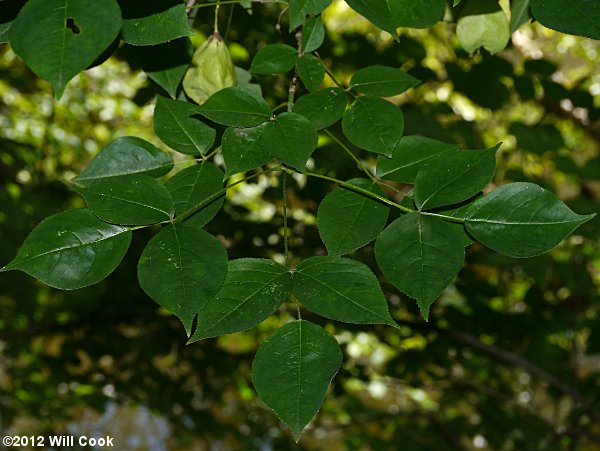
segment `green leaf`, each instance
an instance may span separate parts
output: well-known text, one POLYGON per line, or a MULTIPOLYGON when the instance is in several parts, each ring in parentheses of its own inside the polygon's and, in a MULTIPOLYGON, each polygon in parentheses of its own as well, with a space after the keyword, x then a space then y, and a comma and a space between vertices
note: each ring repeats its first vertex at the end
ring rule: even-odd
POLYGON ((429 138, 420 136, 406 136, 401 138, 398 144, 393 151, 391 158, 381 156, 377 157, 376 175, 383 179, 401 182, 405 183, 414 184, 418 171, 434 157, 447 152, 458 150, 458 145, 446 143, 429 138))
POLYGON ((290 0, 289 5, 289 11, 290 19, 289 30, 290 32, 304 24, 305 18, 307 14, 311 14, 315 15, 319 14, 331 4, 331 0, 290 0))
POLYGON ((494 54, 504 49, 508 43, 510 38, 510 29, 508 19, 499 4, 497 0, 468 0, 465 5, 460 17, 457 22, 456 34, 459 41, 464 50, 471 54, 481 47, 487 50, 490 54, 494 54))
POLYGON ((348 96, 343 89, 336 87, 332 87, 301 96, 295 103, 293 108, 293 112, 302 115, 308 119, 317 130, 323 129, 332 125, 342 118, 348 102, 348 96))
POLYGON ((138 46, 144 46, 160 44, 179 38, 194 35, 189 25, 184 3, 178 0, 121 0, 121 4, 123 19, 123 24, 120 37, 127 43, 138 46))
POLYGON ((124 176, 92 180, 84 186, 75 189, 84 198, 91 211, 101 220, 111 223, 127 225, 142 225, 153 224, 169 220, 175 215, 175 205, 168 190, 157 180, 145 174, 135 174, 124 176))
POLYGON ((262 124, 258 126, 250 128, 228 128, 225 132, 222 139, 222 150, 226 168, 225 177, 229 177, 234 174, 257 168, 270 162, 273 158, 265 148, 263 140, 263 136, 267 128, 267 124, 262 124))
POLYGON ((319 410, 331 381, 341 366, 342 354, 337 341, 324 329, 310 322, 301 320, 289 323, 280 328, 259 347, 252 365, 252 380, 258 394, 262 401, 277 414, 280 418, 292 431, 297 442, 303 430, 319 410))
POLYGON ((8 32, 11 26, 13 21, 17 16, 19 12, 23 6, 26 2, 26 0, 13 0, 9 2, 5 1, 0 11, 0 43, 5 43, 9 41, 8 32))
POLYGON ((13 22, 9 32, 9 37, 12 48, 39 77, 51 83, 57 98, 61 97, 67 83, 76 75, 88 67, 113 41, 117 36, 122 23, 119 7, 115 0, 95 0, 91 2, 84 0, 29 0, 13 22))
POLYGON ((102 222, 86 209, 76 209, 66 211, 50 216, 38 224, 26 238, 17 255, 3 270, 20 270, 55 288, 70 290, 81 288, 97 283, 109 275, 118 265, 128 249, 132 236, 131 229, 102 222))
POLYGON ((142 253, 138 266, 138 277, 140 285, 145 292, 160 305, 178 317, 182 322, 188 335, 190 335, 193 319, 202 308, 218 291, 224 283, 227 272, 227 254, 219 240, 195 225, 177 223, 168 225, 152 238, 142 253))
POLYGON ((530 257, 547 252, 557 245, 580 225, 592 219, 595 215, 578 215, 572 211, 552 193, 532 183, 511 183, 498 188, 474 202, 465 215, 465 222, 468 232, 486 246, 500 253, 513 257, 530 257))
POLYGON ((513 0, 511 3, 511 5, 510 34, 514 33, 519 27, 531 19, 530 4, 530 0, 513 0))
POLYGON ((401 110, 393 104, 379 97, 367 96, 357 97, 351 107, 343 114, 342 127, 344 135, 356 146, 371 152, 382 154, 390 157, 394 149, 398 144, 404 130, 404 118, 401 110))
POLYGON ((285 112, 278 115, 275 120, 269 122, 262 138, 263 144, 270 154, 284 163, 298 170, 303 171, 310 156, 317 147, 318 139, 318 135, 316 130, 309 120, 303 116, 298 114, 285 112))
POLYGON ((177 98, 177 91, 180 85, 184 75, 191 61, 193 51, 193 47, 190 39, 186 37, 174 40, 170 42, 153 46, 135 47, 135 57, 148 77, 161 87, 173 98, 177 98))
POLYGON ((309 53, 315 51, 323 44, 325 36, 325 29, 320 16, 316 16, 307 20, 303 27, 301 41, 302 51, 305 53, 309 53))
POLYGON ((308 91, 317 91, 321 85, 325 75, 325 68, 318 58, 310 54, 306 54, 299 58, 297 64, 298 76, 308 91))
POLYGON ((515 122, 510 125, 509 132, 517 138, 518 147, 529 151, 541 154, 547 151, 555 151, 565 147, 565 142, 560 132, 553 124, 547 124, 527 125, 519 122, 515 122))
POLYGON ((136 137, 121 137, 111 142, 94 157, 82 173, 72 180, 81 186, 99 179, 126 175, 141 174, 146 174, 153 177, 159 177, 169 172, 173 166, 173 162, 167 154, 148 142, 136 137))
POLYGON ((454 226, 439 219, 418 213, 411 213, 400 218, 388 226, 377 239, 375 249, 376 260, 384 276, 400 291, 417 300, 419 307, 424 318, 428 319, 430 307, 457 275, 464 263, 464 249, 461 235, 454 226))
MULTIPOLYGON (((344 187, 338 187, 326 196, 319 205, 317 216, 317 224, 319 232, 329 254, 337 256, 349 253, 369 243, 376 238, 385 226, 389 215, 389 207, 373 199, 344 187)), ((375 181, 357 178, 347 182, 381 196, 386 197, 375 181)))
POLYGON ((214 130, 193 116, 199 113, 199 107, 190 103, 176 100, 172 100, 161 96, 157 96, 157 101, 154 113, 154 129, 157 136, 166 144, 175 150, 182 153, 191 155, 204 154, 211 148, 215 141, 216 133, 214 130))
POLYGON ((445 0, 388 0, 392 18, 396 27, 425 28, 432 26, 443 18, 445 12, 446 4, 445 0))
POLYGON ((251 64, 250 71, 251 73, 260 74, 266 74, 283 73, 287 72, 293 68, 298 58, 298 54, 296 49, 288 45, 282 44, 271 44, 263 47, 258 50, 251 64))
POLYGON ((271 118, 271 110, 266 102, 260 97, 240 87, 230 87, 219 91, 212 95, 204 104, 199 107, 202 115, 213 121, 223 125, 241 127, 253 127, 265 122, 271 118))
POLYGON ((448 152, 434 157, 420 169, 415 180, 414 193, 415 203, 419 209, 430 209, 442 206, 456 204, 473 196, 482 190, 493 178, 496 168, 495 155, 500 143, 492 148, 484 150, 472 150, 448 152))
POLYGON ((420 84, 419 80, 395 68, 384 66, 369 66, 358 71, 353 75, 350 81, 349 88, 365 94, 377 96, 393 96, 404 92, 411 88, 420 84))
POLYGON ((170 193, 174 201, 176 216, 180 216, 207 199, 214 197, 209 203, 184 221, 189 224, 201 227, 210 222, 218 212, 223 204, 225 196, 213 197, 223 189, 223 172, 213 164, 205 161, 204 163, 191 166, 177 173, 166 182, 165 186, 170 193))
POLYGON ((396 324, 390 315, 387 302, 376 277, 366 264, 346 258, 327 256, 318 256, 302 261, 295 270, 293 291, 299 302, 312 312, 330 319, 356 324, 386 324, 396 327, 396 324))
POLYGON ((270 260, 264 259, 245 258, 230 261, 228 265, 228 272, 224 284, 214 297, 199 311, 197 328, 189 343, 194 342, 198 340, 246 330, 261 322, 276 311, 288 295, 292 287, 292 276, 289 270, 283 266, 270 260))
POLYGON ((600 39, 600 22, 597 20, 600 15, 600 3, 594 0, 531 0, 531 6, 533 17, 546 27, 568 34, 588 37, 596 40, 600 39))
POLYGON ((375 25, 391 34, 395 39, 397 38, 396 27, 389 5, 389 0, 346 0, 346 2, 350 7, 363 16, 375 25))

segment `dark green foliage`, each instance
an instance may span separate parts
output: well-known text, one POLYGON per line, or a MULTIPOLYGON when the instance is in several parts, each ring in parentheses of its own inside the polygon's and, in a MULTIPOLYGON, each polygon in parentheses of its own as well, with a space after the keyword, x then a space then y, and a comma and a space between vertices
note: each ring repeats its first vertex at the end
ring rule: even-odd
MULTIPOLYGON (((51 83, 58 98, 74 75, 105 60, 124 41, 116 55, 152 79, 134 97, 140 105, 150 102, 157 87, 153 132, 179 156, 137 137, 127 136, 111 140, 73 180, 73 190, 82 197, 35 211, 36 220, 57 209, 87 203, 88 209, 71 209, 48 217, 32 229, 14 258, 0 272, 20 270, 53 287, 68 290, 94 285, 99 292, 130 246, 133 231, 142 228, 115 279, 131 277, 137 259, 138 284, 129 279, 113 295, 120 305, 102 305, 75 323, 74 334, 102 313, 119 332, 103 331, 100 342, 112 333, 134 334, 121 316, 108 314, 140 296, 139 287, 160 306, 161 317, 146 328, 147 317, 131 313, 153 346, 165 326, 172 329, 161 370, 137 380, 137 367, 124 369, 133 386, 157 379, 151 393, 217 383, 214 375, 231 374, 248 407, 256 397, 248 388, 250 361, 246 354, 258 347, 251 375, 258 396, 290 428, 296 440, 320 408, 331 381, 342 365, 341 343, 348 343, 349 359, 335 388, 336 402, 324 410, 368 432, 371 421, 381 422, 368 445, 374 449, 388 449, 391 443, 407 449, 461 449, 475 434, 484 434, 493 449, 560 449, 597 417, 591 404, 560 379, 576 371, 563 363, 579 361, 598 324, 590 305, 598 299, 593 269, 597 232, 591 180, 597 180, 598 156, 588 149, 576 156, 567 120, 595 138, 596 110, 591 77, 572 88, 549 78, 562 69, 544 60, 515 64, 499 55, 466 58, 466 53, 501 52, 513 32, 532 17, 548 27, 598 39, 598 6, 589 0, 513 0, 511 23, 496 0, 449 2, 445 20, 456 21, 457 38, 465 52, 443 49, 433 64, 430 49, 399 28, 428 28, 443 18, 447 3, 443 0, 346 0, 348 5, 401 43, 371 46, 379 31, 366 23, 367 39, 360 33, 326 34, 328 0, 291 0, 288 5, 241 5, 253 14, 239 18, 232 3, 213 8, 176 1, 28 0, 0 12, 0 35, 37 75, 51 83), (204 34, 220 23, 219 7, 232 14, 221 42, 239 46, 232 53, 244 70, 227 61, 232 83, 192 105, 179 88, 192 56, 191 25, 204 34), (541 391, 552 402, 553 393, 545 387, 528 385, 517 371, 491 365, 478 352, 518 366, 572 401, 572 424, 525 411, 536 418, 521 426, 511 394, 541 391), (494 181, 498 145, 485 149, 500 128, 495 121, 485 132, 477 121, 485 116, 514 121, 508 129, 527 156, 508 145, 498 155, 498 173, 518 183, 494 181), (551 185, 539 167, 549 161, 586 195, 576 198, 570 185, 551 187, 572 197, 568 206, 548 190, 526 180, 530 169, 544 187, 551 185), (517 114, 494 114, 520 97, 546 113, 537 125, 527 126, 517 114), (378 391, 368 384, 372 374, 384 374, 395 408, 377 406, 378 391), (165 310, 180 319, 191 347, 181 351, 165 310), (369 327, 378 350, 369 356, 359 331, 369 327), (185 370, 169 371, 174 358, 185 360, 192 354, 201 356, 185 370), (458 115, 460 94, 473 103, 474 118, 458 115), (548 253, 581 225, 581 234, 549 257, 548 253), (537 169, 516 167, 515 158, 530 158, 537 169), (451 385, 453 390, 428 390, 431 382, 451 385), (566 100, 587 113, 570 115, 566 100), (494 409, 495 397, 511 406, 494 409), (424 86, 408 95, 399 96, 422 82, 424 86), (221 357, 237 352, 234 364, 221 357), (290 35, 274 32, 289 24, 290 35), (442 100, 452 84, 452 100, 442 100), (511 257, 537 257, 516 263, 511 257), (405 419, 418 410, 423 417, 405 419), (544 319, 543 333, 534 333, 544 319)), ((57 133, 45 130, 40 164, 12 140, 0 157, 3 167, 23 165, 1 195, 0 227, 8 227, 45 194, 23 192, 27 178, 46 168, 57 133)), ((289 447, 260 413, 253 421, 254 442, 227 426, 240 450, 263 441, 283 450, 289 447)), ((197 393, 172 401, 166 410, 211 427, 221 422, 213 412, 199 414, 197 393)), ((22 314, 11 291, 0 299, 8 318, 0 326, 14 323, 17 333, 30 334, 38 312, 22 314)), ((49 373, 48 368, 29 368, 10 388, 21 401, 28 398, 27 385, 49 373)), ((38 291, 40 305, 53 308, 55 292, 38 291)), ((101 374, 102 353, 92 376, 111 386, 110 374, 101 374)), ((577 389, 592 393, 595 381, 581 377, 577 389)), ((3 87, 2 106, 20 106, 3 87)), ((350 434, 344 444, 349 450, 364 447, 350 434)), ((57 311, 50 311, 59 327, 71 324, 57 311)), ((27 86, 6 70, 7 85, 27 86)), ((72 174, 58 157, 49 167, 72 174)), ((24 236, 32 221, 24 224, 15 236, 24 236)), ((49 117, 57 121, 63 112, 58 107, 49 117)), ((77 300, 77 310, 86 311, 87 301, 77 300)), ((50 381, 47 387, 62 387, 63 381, 50 381)), ((438 30, 426 38, 438 42, 438 30)), ((35 294, 18 292, 25 301, 35 294)))
POLYGON ((90 4, 84 0, 29 0, 21 10, 10 27, 9 40, 14 51, 25 60, 30 68, 39 76, 52 84, 57 98, 62 96, 65 86, 71 79, 94 61, 111 43, 117 35, 121 26, 121 15, 116 0, 99 0, 90 4))
POLYGON ((252 380, 260 397, 291 429, 297 442, 304 428, 320 408, 330 382, 340 368, 342 361, 342 353, 335 339, 322 328, 308 321, 294 321, 282 327, 264 342, 258 350, 253 363, 252 380))

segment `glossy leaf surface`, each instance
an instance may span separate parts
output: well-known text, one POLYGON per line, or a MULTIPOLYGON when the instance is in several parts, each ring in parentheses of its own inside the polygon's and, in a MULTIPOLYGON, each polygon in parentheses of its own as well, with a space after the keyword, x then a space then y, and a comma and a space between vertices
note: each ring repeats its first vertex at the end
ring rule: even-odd
POLYGON ((424 28, 430 27, 442 19, 445 11, 446 5, 444 0, 388 0, 394 24, 397 27, 424 28))
POLYGON ((193 320, 202 307, 215 295, 224 283, 227 272, 227 254, 220 241, 197 226, 177 223, 168 225, 152 238, 142 253, 138 266, 138 279, 143 290, 160 305, 180 318, 189 337, 193 320))
POLYGON ((275 120, 268 123, 264 134, 262 138, 266 150, 272 155, 277 158, 282 162, 291 166, 298 170, 303 171, 310 156, 317 147, 318 137, 317 132, 309 120, 300 114, 286 112, 277 116, 275 120))
POLYGON ((381 29, 386 31, 396 38, 396 26, 391 13, 388 0, 346 0, 346 3, 353 9, 381 29))
POLYGON ((357 97, 351 107, 343 114, 342 127, 345 136, 356 146, 363 149, 390 157, 394 149, 398 145, 404 129, 404 118, 401 110, 391 103, 378 97, 370 96, 357 97))
POLYGON ((315 16, 306 21, 302 30, 301 45, 304 53, 309 53, 315 51, 323 44, 325 36, 325 29, 320 16, 315 16))
POLYGON ((311 14, 315 15, 320 13, 331 4, 331 0, 290 0, 289 5, 290 22, 289 27, 290 32, 304 23, 307 14, 311 14))
POLYGON ((466 228, 475 238, 488 247, 500 253, 514 257, 529 257, 545 253, 557 245, 580 225, 592 219, 595 215, 577 215, 553 194, 532 183, 511 183, 500 187, 477 200, 465 213, 466 228))
POLYGON ((289 270, 283 266, 271 260, 251 258, 231 260, 228 265, 228 272, 224 284, 214 297, 207 302, 199 312, 197 328, 190 342, 206 338, 237 332, 251 328, 265 319, 275 312, 285 299, 291 290, 292 286, 292 276, 289 270))
POLYGON ((331 88, 327 88, 308 94, 301 96, 294 105, 293 112, 305 116, 313 125, 318 130, 329 127, 341 119, 348 104, 348 95, 340 88, 335 87, 331 88))
POLYGON ((165 43, 181 37, 194 35, 188 22, 184 3, 177 0, 146 0, 142 1, 134 0, 121 0, 121 6, 123 18, 123 24, 121 35, 123 41, 136 46, 145 46, 165 43))
POLYGON ((298 53, 296 49, 288 45, 282 44, 271 44, 260 48, 253 59, 250 69, 250 72, 257 74, 266 74, 283 73, 287 72, 293 68, 298 58, 298 53))
POLYGON ((222 171, 211 163, 206 162, 191 166, 182 170, 169 179, 164 185, 170 193, 174 201, 176 216, 181 216, 200 204, 205 204, 202 208, 185 220, 187 224, 191 224, 200 227, 204 226, 213 219, 223 205, 225 194, 215 197, 216 193, 220 192, 223 188, 223 180, 224 176, 222 171))
POLYGON ((325 75, 325 68, 319 59, 310 54, 306 54, 299 58, 297 65, 298 76, 308 91, 317 91, 321 85, 322 82, 325 75))
POLYGON ((126 225, 144 225, 157 223, 171 219, 175 212, 175 206, 169 191, 157 180, 147 175, 141 174, 131 175, 94 180, 81 187, 77 188, 77 192, 82 195, 91 211, 102 220, 111 223, 126 225))
POLYGON ((365 263, 345 258, 328 256, 317 256, 303 261, 299 264, 294 273, 294 294, 302 305, 313 312, 330 319, 357 324, 381 324, 396 325, 389 313, 387 302, 376 277, 365 263))
MULTIPOLYGON (((369 243, 376 238, 385 226, 389 215, 389 207, 365 195, 340 186, 327 195, 320 203, 317 215, 317 224, 320 235, 327 249, 329 255, 339 256, 353 251, 369 243)), ((348 183, 379 195, 386 197, 375 181, 357 178, 349 180, 348 183)))
POLYGON ((192 116, 199 114, 199 107, 190 103, 177 100, 172 100, 161 96, 157 96, 157 103, 154 112, 154 129, 157 136, 166 144, 178 152, 191 155, 204 154, 210 149, 215 140, 216 132, 212 128, 192 116))
POLYGON ((229 177, 234 174, 257 168, 272 161, 273 158, 265 148, 263 137, 267 128, 267 124, 262 124, 256 127, 244 128, 228 128, 225 132, 222 139, 222 150, 226 168, 225 177, 229 177))
POLYGON ((61 97, 67 83, 76 75, 92 63, 113 41, 117 37, 121 24, 121 15, 119 7, 115 0, 95 0, 91 2, 84 0, 30 0, 20 11, 9 30, 9 37, 12 48, 16 54, 23 58, 29 67, 41 78, 51 83, 57 98, 61 97))
POLYGON ((394 68, 386 66, 369 66, 358 71, 353 75, 350 81, 349 88, 361 93, 376 96, 393 96, 404 92, 411 88, 420 84, 420 81, 406 73, 394 68))
POLYGON ((379 156, 377 160, 376 175, 382 179, 414 184, 418 171, 434 157, 447 152, 458 150, 457 144, 449 144, 429 138, 421 136, 406 136, 401 138, 398 144, 393 150, 391 158, 383 156, 379 156))
POLYGON ((169 155, 148 142, 136 137, 121 137, 111 142, 96 155, 80 175, 73 180, 80 185, 85 185, 99 179, 126 175, 141 174, 146 174, 153 177, 159 177, 169 172, 173 166, 173 162, 169 155))
POLYGON ((204 116, 213 121, 227 126, 244 127, 253 127, 265 122, 271 117, 271 110, 265 101, 261 98, 240 87, 230 87, 217 92, 208 99, 204 104, 200 106, 200 113, 204 116))
POLYGON ((301 320, 286 324, 262 343, 257 352, 252 367, 252 380, 258 394, 264 403, 273 410, 291 430, 297 442, 303 430, 320 408, 330 383, 342 364, 342 354, 338 344, 334 337, 321 327, 307 321, 301 320))
POLYGON ((55 288, 71 290, 85 287, 99 282, 111 273, 121 261, 127 250, 131 241, 132 234, 130 228, 104 223, 86 209, 74 209, 55 214, 45 219, 36 226, 26 238, 17 255, 3 270, 20 270, 55 288))
POLYGON ((403 216, 392 223, 381 233, 376 242, 375 253, 378 264, 384 276, 400 291, 417 300, 419 307, 424 318, 428 319, 430 307, 457 275, 464 263, 464 249, 461 236, 454 226, 437 218, 416 213, 412 213, 403 216))
POLYGON ((456 204, 473 196, 482 190, 493 178, 496 168, 495 154, 500 145, 486 150, 472 150, 448 152, 433 158, 424 166, 420 169, 415 180, 414 195, 415 203, 419 209, 430 209, 441 206, 456 204))
POLYGON ((588 37, 596 40, 600 39, 600 23, 597 18, 600 17, 600 3, 594 0, 531 0, 531 7, 534 18, 546 27, 565 33, 588 37))
POLYGON ((520 26, 524 24, 531 19, 530 0, 513 0, 511 4, 510 33, 514 33, 520 26))

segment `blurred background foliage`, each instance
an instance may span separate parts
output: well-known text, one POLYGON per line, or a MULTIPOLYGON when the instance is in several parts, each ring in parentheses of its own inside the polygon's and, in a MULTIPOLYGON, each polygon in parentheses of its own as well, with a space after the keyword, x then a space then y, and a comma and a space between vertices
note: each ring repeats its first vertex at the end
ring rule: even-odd
MULTIPOLYGON (((600 449, 600 219, 595 218, 548 255, 522 260, 500 256, 479 245, 468 247, 466 265, 455 282, 434 305, 429 324, 420 319, 416 305, 382 280, 394 317, 402 325, 401 332, 388 327, 327 323, 307 312, 302 316, 324 325, 340 340, 346 358, 320 413, 297 446, 288 432, 259 401, 250 382, 251 361, 258 344, 291 316, 285 309, 250 331, 188 345, 179 321, 161 309, 138 288, 135 268, 145 241, 158 229, 139 231, 125 260, 108 279, 92 287, 72 292, 52 290, 21 273, 3 274, 0 280, 0 428, 2 434, 111 434, 121 449, 234 450, 238 449, 401 450, 587 450, 600 449)), ((553 190, 578 213, 598 212, 600 199, 600 45, 595 41, 557 33, 529 23, 515 33, 508 48, 495 56, 466 54, 457 44, 453 24, 441 23, 427 30, 402 30, 399 43, 337 1, 324 14, 328 37, 319 52, 336 78, 345 82, 359 68, 378 63, 404 69, 424 83, 393 100, 405 113, 406 132, 458 143, 464 148, 486 148, 502 141, 495 184, 529 180, 553 190)), ((61 102, 55 102, 49 84, 37 79, 4 43, 0 53, 0 262, 9 262, 32 227, 48 215, 84 204, 69 188, 69 182, 104 145, 122 135, 136 135, 161 145, 152 132, 153 94, 161 90, 140 71, 130 48, 123 44, 109 60, 77 77, 67 88, 61 102)), ((265 177, 230 191, 225 207, 207 228, 225 243, 231 259, 246 256, 282 259, 281 195, 278 180, 265 177)), ((247 69, 258 46, 276 42, 294 43, 293 36, 277 31, 288 27, 280 5, 254 5, 251 16, 240 5, 221 7, 220 23, 237 65, 247 69)), ((294 261, 326 253, 315 226, 316 206, 333 185, 297 176, 289 188, 292 232, 291 251, 294 261)), ((358 166, 331 140, 323 137, 310 165, 343 179, 362 176, 358 166)), ((260 76, 258 81, 272 107, 286 100, 289 80, 281 76, 260 76)), ((195 46, 212 31, 212 8, 197 8, 195 46)), ((352 255, 374 267, 373 248, 369 245, 352 255)), ((354 149, 373 168, 373 156, 354 149)))

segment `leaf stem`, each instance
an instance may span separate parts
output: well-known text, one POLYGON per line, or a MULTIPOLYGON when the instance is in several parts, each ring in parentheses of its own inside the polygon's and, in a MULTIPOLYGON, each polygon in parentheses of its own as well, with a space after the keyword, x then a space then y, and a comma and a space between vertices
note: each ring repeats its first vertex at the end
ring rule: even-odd
POLYGON ((202 157, 201 161, 204 162, 206 161, 213 156, 220 150, 221 150, 221 146, 218 146, 211 152, 205 156, 202 157))
POLYGON ((209 196, 180 215, 179 215, 171 222, 176 223, 183 221, 207 205, 227 192, 231 188, 241 183, 251 180, 260 176, 260 175, 272 172, 279 170, 279 168, 270 169, 262 170, 249 176, 247 176, 237 181, 226 186, 222 189, 209 196))
POLYGON ((215 7, 214 22, 214 33, 218 33, 218 16, 220 5, 220 0, 217 0, 215 7))
POLYGON ((348 146, 347 146, 338 138, 332 133, 329 130, 325 129, 324 132, 338 144, 357 164, 361 169, 371 180, 376 181, 376 178, 371 172, 360 160, 351 150, 348 146))
MULTIPOLYGON (((432 212, 414 210, 397 203, 377 194, 339 179, 332 177, 316 173, 294 171, 307 176, 317 178, 333 182, 339 185, 359 193, 377 200, 389 206, 396 208, 405 213, 418 213, 427 216, 437 217, 450 222, 461 223, 465 222, 463 219, 432 212)), ((284 170, 288 171, 290 170, 284 167, 284 170)))
POLYGON ((413 213, 417 211, 409 208, 408 208, 377 194, 367 190, 338 179, 324 175, 310 172, 300 173, 310 177, 318 178, 336 183, 344 187, 352 190, 377 200, 385 204, 396 208, 406 213, 413 213))
MULTIPOLYGON (((294 68, 294 72, 292 78, 288 91, 288 95, 287 110, 288 112, 292 112, 294 104, 295 95, 297 88, 298 72, 298 68, 297 63, 294 68)), ((301 42, 302 32, 299 28, 295 35, 297 42, 297 49, 298 57, 302 56, 302 49, 301 42)))
POLYGON ((313 52, 318 58, 321 62, 324 68, 326 73, 337 86, 341 88, 346 89, 335 77, 331 71, 329 69, 317 51, 316 51, 314 52, 313 52))
POLYGON ((289 264, 289 241, 288 220, 287 197, 287 173, 284 171, 282 171, 282 191, 283 213, 284 242, 284 255, 286 266, 289 264))

